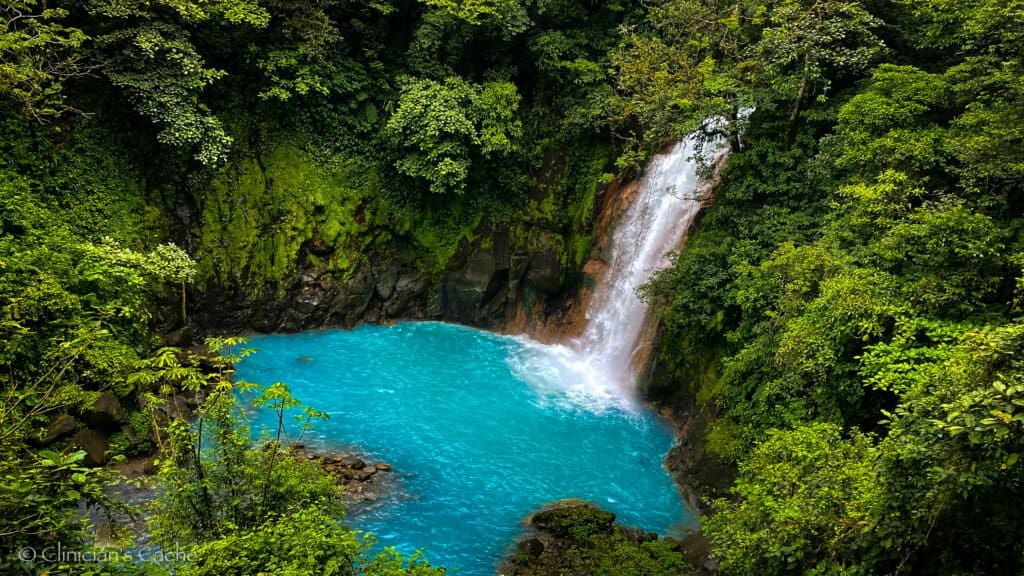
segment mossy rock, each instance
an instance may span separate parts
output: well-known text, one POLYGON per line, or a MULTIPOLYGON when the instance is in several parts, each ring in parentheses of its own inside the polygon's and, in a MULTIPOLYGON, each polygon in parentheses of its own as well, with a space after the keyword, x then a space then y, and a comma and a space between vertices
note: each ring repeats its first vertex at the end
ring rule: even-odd
POLYGON ((198 269, 201 283, 215 280, 223 286, 240 285, 254 290, 266 287, 282 290, 281 282, 306 263, 343 274, 351 271, 360 252, 359 237, 365 235, 375 217, 374 205, 366 199, 377 197, 379 183, 372 174, 367 174, 368 164, 359 158, 332 158, 325 161, 312 156, 300 146, 280 145, 263 154, 239 159, 221 169, 201 196, 202 219, 199 230, 198 269))
POLYGON ((499 568, 499 573, 511 576, 678 576, 698 573, 685 560, 676 542, 637 529, 620 526, 615 523, 615 515, 585 501, 572 499, 557 502, 534 514, 527 521, 531 525, 499 568))
POLYGON ((536 529, 549 533, 559 538, 571 538, 578 541, 584 541, 597 534, 611 534, 616 517, 614 513, 605 511, 594 505, 583 501, 567 501, 556 504, 551 508, 538 512, 531 517, 530 522, 536 529))

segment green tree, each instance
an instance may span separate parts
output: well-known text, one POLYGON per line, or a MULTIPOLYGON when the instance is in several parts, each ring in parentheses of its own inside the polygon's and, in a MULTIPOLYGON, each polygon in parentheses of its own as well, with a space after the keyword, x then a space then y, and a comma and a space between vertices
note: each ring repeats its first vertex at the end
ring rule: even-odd
POLYGON ((1024 328, 1019 322, 965 332, 943 360, 926 369, 909 385, 900 405, 888 417, 889 434, 879 447, 882 464, 880 480, 886 488, 885 508, 881 511, 876 536, 879 549, 888 551, 897 570, 905 568, 920 573, 1019 573, 1024 567, 1024 547, 1021 543, 1021 496, 1024 491, 1021 457, 1024 452, 1024 378, 1021 363, 1024 328))
POLYGON ((166 431, 159 464, 160 493, 151 522, 153 537, 167 549, 188 550, 188 560, 177 566, 184 575, 234 574, 240 576, 257 573, 359 575, 411 574, 426 576, 443 573, 415 556, 407 561, 392 551, 371 555, 372 538, 339 524, 343 513, 340 485, 317 464, 290 452, 286 416, 296 415, 299 442, 313 421, 327 416, 301 405, 282 382, 264 387, 231 380, 235 364, 251 353, 240 339, 208 339, 207 347, 221 353, 203 358, 167 347, 140 364, 131 381, 139 384, 160 386, 161 397, 148 395, 146 403, 155 427, 166 431), (193 422, 177 418, 160 427, 161 402, 174 402, 176 393, 209 390, 193 422), (254 406, 276 415, 276 426, 253 442, 250 426, 238 404, 239 394, 250 396, 254 406))
POLYGON ((737 500, 717 502, 718 511, 707 522, 703 530, 712 541, 724 572, 742 576, 795 574, 818 575, 864 575, 876 573, 864 553, 870 541, 864 538, 876 520, 874 509, 879 493, 875 449, 868 438, 858 435, 848 440, 843 438, 837 426, 814 424, 787 431, 772 431, 742 465, 733 492, 737 500))
POLYGON ((83 45, 88 39, 81 29, 64 24, 63 19, 69 14, 66 9, 49 7, 34 0, 4 0, 0 5, 0 18, 5 24, 0 36, 0 93, 18 102, 26 114, 37 120, 46 121, 65 112, 72 111, 78 112, 65 97, 64 84, 87 75, 93 69, 85 60, 83 45))
POLYGON ((437 194, 461 194, 465 192, 472 168, 481 166, 484 160, 511 155, 517 148, 522 126, 516 115, 520 98, 513 84, 506 82, 490 82, 476 86, 456 77, 449 77, 442 83, 427 79, 405 78, 396 110, 385 126, 385 136, 400 155, 395 165, 400 173, 427 182, 430 192, 437 194))
POLYGON ((530 25, 529 17, 523 4, 518 0, 419 0, 427 5, 451 15, 471 25, 488 25, 497 26, 505 35, 514 35, 525 31, 530 25))
POLYGON ((834 82, 853 79, 867 70, 884 48, 875 31, 882 23, 867 11, 861 3, 838 0, 785 0, 766 7, 765 26, 758 41, 747 50, 745 62, 737 63, 745 82, 754 89, 753 104, 760 109, 769 109, 776 106, 788 106, 787 126, 784 136, 786 144, 791 142, 800 110, 809 99, 825 99, 834 82))
POLYGON ((834 82, 854 80, 870 66, 884 48, 874 30, 881 24, 861 3, 825 0, 788 0, 781 2, 714 0, 667 0, 651 7, 646 27, 629 31, 614 58, 621 100, 617 124, 637 123, 647 141, 658 145, 668 138, 676 140, 700 128, 708 117, 721 117, 731 121, 714 129, 728 134, 738 149, 738 136, 745 130, 744 109, 785 117, 784 143, 788 146, 792 142, 801 109, 811 100, 825 100, 834 82))
POLYGON ((14 194, 19 203, 1 215, 4 230, 25 228, 40 241, 20 244, 22 238, 4 233, 0 238, 0 332, 5 344, 0 350, 0 388, 0 439, 6 448, 0 462, 0 544, 5 569, 25 569, 25 564, 10 556, 21 547, 32 546, 38 550, 58 540, 68 547, 88 545, 91 539, 89 520, 78 512, 81 501, 109 512, 126 512, 129 507, 111 496, 105 487, 115 479, 109 471, 86 467, 84 450, 38 449, 48 423, 57 417, 90 409, 103 390, 123 397, 131 391, 124 381, 139 355, 147 352, 149 304, 165 283, 187 276, 192 264, 180 249, 168 245, 148 254, 125 249, 108 238, 97 245, 77 240, 44 210, 17 193, 18 185, 7 182, 1 191, 14 194), (176 272, 170 272, 167 261, 173 261, 176 272))
POLYGON ((173 149, 189 151, 203 164, 215 165, 224 161, 231 139, 203 96, 204 89, 226 75, 226 71, 209 66, 194 44, 191 29, 198 25, 221 24, 227 26, 265 27, 270 19, 267 10, 251 0, 220 0, 213 2, 196 2, 189 0, 169 0, 143 5, 133 2, 116 0, 111 2, 88 2, 87 8, 92 16, 100 20, 102 33, 95 35, 95 42, 100 50, 104 73, 114 85, 124 90, 138 112, 158 126, 157 140, 173 149))

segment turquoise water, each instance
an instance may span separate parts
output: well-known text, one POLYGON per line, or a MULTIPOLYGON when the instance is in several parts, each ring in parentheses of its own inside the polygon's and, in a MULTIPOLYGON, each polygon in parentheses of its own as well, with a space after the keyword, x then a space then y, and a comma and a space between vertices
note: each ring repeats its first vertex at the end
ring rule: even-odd
POLYGON ((355 446, 379 460, 391 463, 401 479, 400 494, 347 520, 356 527, 374 533, 382 544, 408 552, 423 548, 430 563, 448 567, 448 574, 490 575, 517 535, 521 520, 543 503, 570 497, 588 499, 617 514, 621 523, 663 533, 694 520, 682 505, 674 484, 660 463, 674 442, 668 425, 645 410, 579 394, 560 393, 557 383, 539 386, 522 370, 544 364, 544 347, 527 341, 442 323, 405 323, 390 327, 364 326, 351 331, 324 331, 253 337, 249 343, 259 351, 238 366, 238 378, 262 384, 285 381, 299 400, 331 415, 304 439, 307 444, 330 448, 355 446))

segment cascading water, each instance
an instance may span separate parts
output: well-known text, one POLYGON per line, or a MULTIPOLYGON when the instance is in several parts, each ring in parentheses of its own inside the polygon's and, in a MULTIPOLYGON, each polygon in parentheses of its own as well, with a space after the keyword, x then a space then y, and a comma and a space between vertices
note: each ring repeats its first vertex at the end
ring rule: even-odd
MULTIPOLYGON (((632 202, 616 222, 606 274, 593 297, 588 321, 580 337, 567 345, 545 346, 527 338, 514 338, 441 323, 403 323, 392 327, 364 326, 351 331, 328 331, 257 337, 251 341, 261 351, 239 365, 238 378, 259 383, 288 382, 297 398, 332 416, 305 437, 311 445, 337 448, 349 442, 378 459, 392 464, 400 486, 376 505, 348 517, 357 528, 374 532, 381 543, 408 552, 425 547, 432 562, 465 574, 492 573, 498 558, 509 551, 521 520, 540 505, 565 498, 583 498, 613 511, 621 523, 664 533, 692 521, 660 460, 674 442, 671 427, 645 410, 634 410, 632 358, 642 332, 646 308, 635 293, 653 271, 666 265, 665 254, 678 246, 698 208, 698 161, 693 160, 697 139, 689 139, 653 161, 632 202)), ((276 426, 276 413, 263 410, 253 431, 276 426)), ((717 142, 698 151, 708 163, 724 152, 717 142)))
POLYGON ((532 352, 514 360, 513 369, 548 398, 567 397, 572 404, 585 406, 599 412, 613 406, 632 407, 636 379, 633 363, 646 318, 647 307, 636 292, 658 270, 668 266, 667 254, 679 245, 699 208, 700 166, 713 164, 729 150, 721 139, 700 139, 694 135, 677 144, 667 153, 655 157, 642 180, 635 199, 616 223, 605 275, 593 295, 586 316, 586 325, 580 337, 564 345, 544 345, 523 339, 532 352))

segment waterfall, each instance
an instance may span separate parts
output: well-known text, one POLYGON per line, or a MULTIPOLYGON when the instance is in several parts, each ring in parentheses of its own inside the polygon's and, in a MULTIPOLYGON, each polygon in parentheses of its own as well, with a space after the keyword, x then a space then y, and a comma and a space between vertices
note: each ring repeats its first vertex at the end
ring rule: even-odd
POLYGON ((633 359, 641 340, 648 306, 638 298, 637 290, 650 279, 651 275, 669 264, 667 255, 680 244, 699 208, 700 166, 714 163, 727 152, 728 147, 720 140, 701 141, 694 135, 678 143, 668 152, 655 157, 644 174, 635 197, 625 212, 616 219, 605 274, 594 292, 585 316, 586 324, 579 338, 565 344, 545 345, 523 338, 524 352, 518 356, 512 367, 545 398, 567 398, 573 403, 601 412, 611 406, 632 407, 634 398, 636 377, 633 359))

